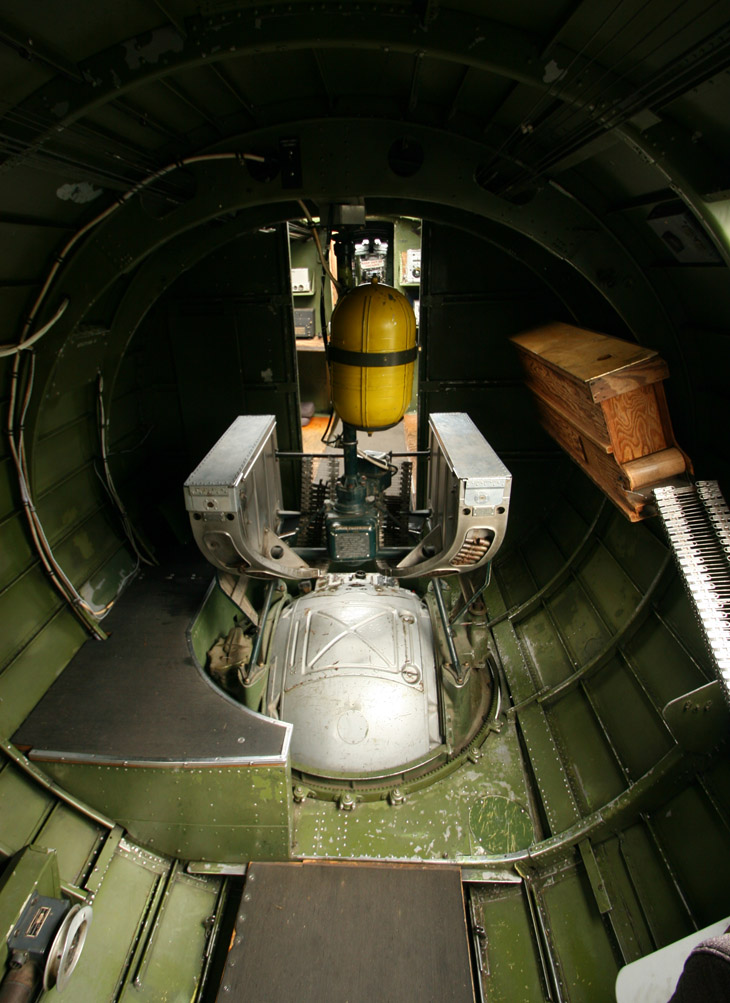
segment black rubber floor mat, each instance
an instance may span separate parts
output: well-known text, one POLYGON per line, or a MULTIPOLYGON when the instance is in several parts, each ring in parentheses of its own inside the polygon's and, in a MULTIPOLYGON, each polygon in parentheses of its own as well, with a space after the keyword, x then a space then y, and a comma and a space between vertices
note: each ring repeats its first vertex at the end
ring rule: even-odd
POLYGON ((195 665, 185 633, 200 607, 213 576, 211 567, 196 552, 144 571, 122 596, 102 624, 111 637, 105 641, 88 640, 13 736, 15 744, 38 755, 42 752, 60 753, 71 762, 78 757, 107 762, 152 760, 166 762, 250 759, 282 755, 285 730, 278 722, 270 722, 250 713, 214 687, 195 665))
POLYGON ((374 1003, 381 1000, 408 1003, 473 1003, 474 998, 460 870, 456 867, 343 863, 252 863, 248 870, 232 941, 216 1003, 292 1003, 374 1003))

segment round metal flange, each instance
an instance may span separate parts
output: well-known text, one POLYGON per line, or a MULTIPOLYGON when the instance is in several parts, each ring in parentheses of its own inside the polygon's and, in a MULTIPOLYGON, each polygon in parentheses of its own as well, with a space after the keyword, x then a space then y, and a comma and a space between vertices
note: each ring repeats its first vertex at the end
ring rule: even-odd
POLYGON ((92 906, 75 904, 71 909, 63 921, 54 939, 47 959, 43 977, 43 987, 46 992, 54 987, 59 993, 64 990, 80 958, 92 918, 92 906))

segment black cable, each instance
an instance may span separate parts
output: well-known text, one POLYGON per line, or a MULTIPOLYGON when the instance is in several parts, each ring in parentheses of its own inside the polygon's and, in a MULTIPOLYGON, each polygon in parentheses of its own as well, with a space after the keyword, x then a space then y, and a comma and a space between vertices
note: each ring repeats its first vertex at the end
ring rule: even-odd
MULTIPOLYGON (((556 112, 557 119, 553 118, 549 123, 554 132, 556 128, 576 114, 580 113, 591 100, 591 95, 595 92, 596 82, 593 83, 593 90, 581 93, 581 105, 576 113, 574 102, 564 102, 556 112), (561 113, 567 113, 567 117, 561 118, 561 113)), ((634 20, 644 12, 645 8, 642 6, 637 9, 591 56, 589 61, 581 71, 583 75, 592 66, 597 63, 598 58, 612 42, 614 42, 627 30, 634 20)), ((598 78, 598 85, 608 76, 612 75, 613 71, 633 50, 644 39, 641 39, 626 51, 619 61, 609 70, 605 70, 598 78)), ((539 133, 532 132, 527 140, 522 152, 523 157, 528 155, 536 143, 539 133)), ((689 1, 687 0, 679 0, 680 7, 689 1)), ((562 77, 566 82, 563 89, 567 86, 566 74, 562 77)), ((648 34, 655 30, 655 25, 648 34)), ((544 128, 543 122, 540 132, 544 128)), ((624 79, 620 76, 618 80, 624 79)))
POLYGON ((324 267, 322 267, 319 303, 320 315, 321 333, 323 341, 325 353, 325 360, 327 361, 329 345, 328 339, 326 313, 325 292, 325 284, 327 280, 327 275, 324 267))
MULTIPOLYGON (((557 81, 554 89, 552 85, 543 93, 530 110, 513 129, 493 155, 487 167, 497 160, 516 137, 518 139, 524 135, 523 129, 531 124, 531 120, 537 113, 543 103, 549 100, 559 100, 562 92, 567 85, 567 77, 570 70, 620 8, 627 0, 619 0, 619 2, 603 20, 595 31, 573 57, 557 81), (565 81, 561 86, 560 81, 565 81)), ((598 53, 589 58, 583 69, 584 73, 596 60, 598 53)), ((613 40, 622 28, 609 40, 613 40)), ((509 158, 509 152, 503 155, 509 158)), ((599 53, 604 50, 599 49, 599 53)))
POLYGON ((331 445, 329 437, 334 428, 334 423, 336 420, 336 413, 333 405, 331 405, 329 417, 327 426, 320 441, 327 445, 331 445))
MULTIPOLYGON (((657 77, 669 75, 677 63, 702 46, 712 42, 713 33, 702 39, 660 70, 653 72, 630 94, 625 94, 609 100, 602 109, 602 122, 586 121, 558 144, 555 137, 556 131, 577 116, 585 113, 585 109, 600 93, 606 79, 611 78, 612 87, 628 79, 628 72, 615 76, 615 70, 643 43, 660 32, 663 25, 687 4, 689 0, 680 0, 660 23, 656 23, 635 42, 610 69, 606 69, 581 96, 581 107, 567 103, 542 122, 538 131, 533 131, 521 146, 517 145, 511 153, 511 160, 521 162, 522 172, 505 184, 502 190, 531 179, 537 179, 556 162, 582 146, 595 136, 603 134, 647 103, 652 93, 659 93, 666 84, 657 84, 657 77), (553 130, 549 153, 543 143, 541 153, 536 149, 540 139, 548 129, 553 130), (536 163, 529 167, 523 163, 533 150, 538 153, 536 163)), ((646 60, 711 11, 721 0, 713 0, 698 17, 692 16, 641 56, 646 60)), ((598 55, 625 30, 642 11, 633 14, 593 55, 588 65, 594 63, 598 55)))
MULTIPOLYGON (((661 24, 653 26, 634 42, 610 68, 606 68, 590 88, 581 95, 581 104, 579 108, 572 104, 565 104, 562 109, 563 114, 551 122, 553 129, 564 127, 575 117, 585 113, 585 108, 601 94, 606 87, 613 88, 626 81, 630 82, 628 72, 616 74, 616 69, 623 64, 642 43, 658 33, 663 24, 688 5, 689 0, 679 0, 668 14, 661 24)), ((657 75, 668 71, 666 66, 662 70, 652 71, 643 83, 636 86, 632 94, 618 96, 608 101, 602 111, 604 118, 625 103, 637 98, 647 89, 647 84, 654 83, 657 75)), ((682 25, 666 38, 662 38, 654 47, 636 59, 647 60, 691 24, 699 19, 692 15, 682 25)), ((703 16, 721 0, 714 0, 704 11, 703 16)), ((641 9, 632 16, 627 25, 642 12, 641 9)), ((591 122, 584 125, 584 129, 596 125, 591 122)), ((599 124, 602 130, 613 127, 599 124)), ((524 152, 529 154, 529 146, 524 152)), ((698 44, 704 44, 706 39, 698 44)))
MULTIPOLYGON (((642 85, 629 97, 615 100, 610 107, 610 117, 607 121, 605 111, 602 122, 589 121, 578 128, 564 141, 562 145, 547 152, 519 178, 512 179, 508 184, 511 186, 527 178, 536 179, 549 170, 551 166, 576 150, 580 149, 596 136, 604 134, 622 123, 643 108, 651 105, 653 97, 663 104, 670 100, 679 87, 681 93, 696 83, 696 77, 691 77, 688 84, 681 84, 685 74, 675 71, 673 65, 660 72, 665 75, 658 79, 655 75, 649 82, 651 86, 642 85), (667 87, 671 87, 671 93, 661 96, 667 87)), ((726 43, 723 47, 726 52, 722 62, 722 69, 727 66, 730 44, 726 43)))
MULTIPOLYGON (((539 177, 550 165, 570 153, 577 143, 578 147, 592 138, 592 133, 601 134, 616 126, 622 118, 633 113, 636 108, 648 103, 651 93, 657 86, 657 77, 671 72, 676 60, 653 72, 629 94, 620 95, 605 102, 602 111, 603 122, 590 121, 575 129, 572 135, 565 138, 556 152, 554 143, 549 153, 543 152, 535 164, 527 170, 522 179, 539 177), (620 106, 628 104, 628 110, 622 110, 620 106)), ((581 96, 581 105, 567 104, 549 121, 554 136, 557 129, 565 126, 575 117, 585 113, 585 109, 599 96, 609 80, 608 87, 614 88, 619 84, 629 79, 627 72, 616 75, 616 68, 625 62, 640 45, 653 35, 658 33, 662 25, 688 4, 689 0, 680 0, 668 14, 664 21, 644 33, 611 67, 606 69, 581 96)), ((693 16, 640 57, 645 60, 652 56, 690 25, 697 22, 700 18, 693 16)), ((533 133, 528 141, 518 153, 523 161, 536 146, 540 133, 533 133)), ((707 43, 714 36, 710 35, 704 38, 679 58, 707 43)), ((700 16, 704 16, 721 1, 713 0, 700 16)), ((638 11, 626 22, 627 26, 642 11, 638 11)))

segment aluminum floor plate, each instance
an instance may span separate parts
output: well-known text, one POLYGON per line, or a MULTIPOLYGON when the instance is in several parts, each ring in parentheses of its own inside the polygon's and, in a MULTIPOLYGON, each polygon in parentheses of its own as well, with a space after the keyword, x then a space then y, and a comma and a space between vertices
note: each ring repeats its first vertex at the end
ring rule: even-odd
POLYGON ((252 863, 248 870, 234 933, 216 1003, 241 1003, 245 1000, 275 1003, 372 1003, 377 1000, 396 1000, 400 1003, 473 1003, 474 998, 460 870, 455 867, 406 865, 400 866, 347 863, 252 863))

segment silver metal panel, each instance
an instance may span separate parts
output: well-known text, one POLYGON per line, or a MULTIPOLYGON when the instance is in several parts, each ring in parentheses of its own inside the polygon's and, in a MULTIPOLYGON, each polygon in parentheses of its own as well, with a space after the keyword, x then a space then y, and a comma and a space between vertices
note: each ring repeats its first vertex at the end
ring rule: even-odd
POLYGON ((184 487, 185 500, 196 542, 207 559, 219 569, 236 574, 246 573, 287 578, 313 577, 317 574, 278 536, 282 496, 279 466, 277 461, 275 419, 273 415, 238 416, 186 481, 184 487))
POLYGON ((393 573, 397 578, 474 571, 493 559, 502 543, 506 531, 512 479, 509 471, 466 413, 437 413, 430 416, 430 454, 427 504, 431 511, 431 530, 416 548, 402 560, 393 573))
POLYGON ((294 763, 328 773, 371 772, 396 768, 425 755, 440 744, 437 686, 431 623, 427 609, 415 594, 378 575, 342 575, 327 575, 311 594, 298 599, 283 611, 272 642, 270 683, 268 697, 268 712, 294 725, 291 749, 294 763))
POLYGON ((210 487, 220 486, 235 488, 251 469, 261 451, 274 433, 275 427, 275 417, 271 415, 248 415, 238 417, 219 439, 185 482, 185 486, 191 497, 205 497, 210 487))
POLYGON ((467 480, 474 486, 503 488, 506 479, 511 480, 510 472, 480 432, 468 414, 464 413, 433 413, 430 418, 430 429, 442 452, 448 459, 449 465, 456 478, 467 480))

